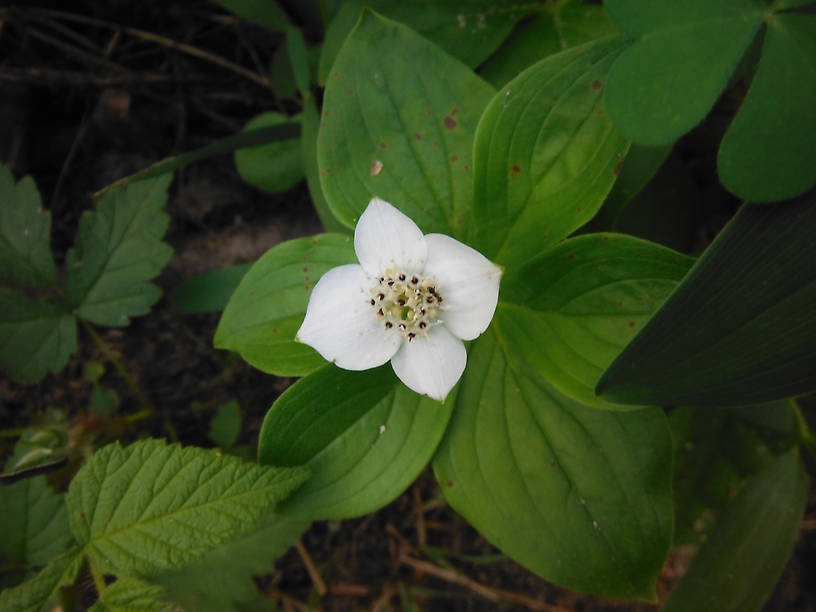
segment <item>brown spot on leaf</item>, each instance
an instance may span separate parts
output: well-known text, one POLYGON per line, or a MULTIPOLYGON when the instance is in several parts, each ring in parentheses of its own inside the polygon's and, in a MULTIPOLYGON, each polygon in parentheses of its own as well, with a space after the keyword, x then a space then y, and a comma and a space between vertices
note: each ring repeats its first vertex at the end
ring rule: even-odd
POLYGON ((443 122, 446 128, 451 129, 452 129, 456 128, 457 124, 456 120, 451 116, 445 116, 443 120, 443 122))
POLYGON ((455 154, 454 154, 450 156, 450 162, 452 163, 456 163, 458 160, 458 156, 455 154))
POLYGON ((557 465, 555 460, 551 460, 550 463, 550 467, 556 467, 556 465, 557 465))
POLYGON ((422 139, 422 135, 418 132, 414 132, 413 136, 416 141, 421 141, 422 139))
POLYGON ((575 258, 574 254, 569 254, 568 257, 569 260, 574 260, 575 258))
POLYGON ((271 333, 275 334, 278 333, 278 328, 274 326, 271 329, 271 333))
POLYGON ((623 156, 618 160, 613 171, 613 172, 615 176, 618 176, 621 170, 623 165, 626 158, 627 157, 623 156))
POLYGON ((629 321, 628 324, 629 327, 631 328, 635 327, 636 324, 635 321, 629 321))
POLYGON ((579 207, 576 208, 577 212, 579 212, 579 213, 583 211, 583 208, 579 206, 579 207))
POLYGON ((446 482, 446 486, 449 488, 453 487, 454 485, 453 481, 449 480, 446 482))
POLYGON ((521 171, 521 167, 517 164, 514 164, 511 169, 509 173, 509 178, 514 178, 519 175, 521 171))
POLYGON ((386 142, 381 142, 379 146, 383 149, 386 149, 388 145, 386 142))
POLYGON ((602 84, 600 80, 596 79, 591 84, 591 88, 594 90, 598 90, 601 88, 602 84))

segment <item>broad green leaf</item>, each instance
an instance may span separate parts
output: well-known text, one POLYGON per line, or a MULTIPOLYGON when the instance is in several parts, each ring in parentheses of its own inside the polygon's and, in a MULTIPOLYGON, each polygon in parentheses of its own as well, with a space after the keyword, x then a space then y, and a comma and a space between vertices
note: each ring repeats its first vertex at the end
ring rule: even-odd
POLYGON ((740 405, 770 401, 816 390, 816 370, 812 366, 816 351, 816 320, 813 316, 813 305, 816 301, 816 193, 774 206, 746 204, 712 243, 675 292, 603 375, 596 391, 609 401, 638 404, 740 405))
POLYGON ((275 0, 214 0, 219 4, 246 20, 253 22, 273 30, 284 30, 290 27, 290 22, 286 14, 275 0))
POLYGON ((340 48, 357 21, 364 6, 372 8, 389 18, 404 24, 435 43, 473 69, 480 64, 498 47, 511 31, 514 24, 527 14, 539 9, 527 1, 511 0, 471 0, 467 3, 441 2, 434 0, 414 0, 410 3, 391 0, 344 1, 328 29, 320 59, 318 81, 322 85, 328 82, 328 76, 340 48))
POLYGON ((228 541, 209 552, 199 560, 182 568, 165 573, 154 578, 155 582, 166 587, 169 599, 183 606, 185 610, 200 612, 228 612, 242 610, 237 604, 249 601, 257 595, 257 588, 252 580, 252 576, 267 574, 273 570, 275 561, 292 545, 309 526, 309 521, 277 515, 270 515, 261 519, 258 526, 228 541))
POLYGON ((753 201, 770 201, 786 199, 801 194, 816 183, 816 148, 812 145, 816 131, 816 15, 774 14, 768 20, 761 58, 745 102, 724 137, 718 155, 718 172, 724 186, 742 198, 753 201))
POLYGON ((286 45, 295 81, 298 89, 304 99, 311 96, 310 88, 311 84, 311 80, 308 51, 302 33, 296 27, 289 27, 286 31, 286 45))
POLYGON ((135 573, 149 575, 188 564, 248 528, 306 479, 309 471, 303 468, 282 468, 264 467, 198 448, 188 448, 148 439, 123 447, 116 443, 103 447, 82 467, 71 483, 67 500, 72 531, 94 564, 104 573, 135 573))
POLYGON ((161 240, 168 226, 169 218, 162 210, 167 198, 167 190, 172 179, 172 174, 134 184, 124 189, 109 193, 104 197, 95 211, 86 211, 82 217, 74 248, 69 251, 66 261, 66 293, 78 316, 94 323, 113 326, 128 326, 131 317, 146 314, 161 295, 160 289, 149 281, 159 274, 172 255, 172 249, 161 240))
POLYGON ((795 424, 790 400, 759 406, 715 409, 682 407, 671 412, 670 419, 675 446, 675 544, 700 543, 706 538, 717 515, 734 497, 747 478, 757 473, 773 459, 774 454, 789 449, 795 438, 795 424))
POLYGON ((365 12, 341 49, 327 83, 318 143, 318 161, 324 194, 333 211, 342 222, 352 227, 374 194, 389 201, 413 219, 424 231, 458 235, 462 233, 472 205, 473 193, 471 150, 475 128, 482 111, 493 93, 493 89, 463 64, 414 32, 369 10, 365 12))
POLYGON ((508 273, 502 284, 502 296, 495 321, 515 351, 561 392, 585 404, 601 408, 627 409, 598 399, 594 392, 598 379, 609 365, 669 295, 691 266, 692 259, 664 247, 635 238, 617 234, 589 234, 567 240, 537 257, 521 268, 508 273))
POLYGON ((54 606, 46 606, 56 595, 60 587, 73 583, 78 576, 84 557, 80 551, 73 551, 53 560, 33 578, 17 586, 3 590, 0 594, 0 609, 4 612, 50 612, 54 610, 54 606))
POLYGON ((808 483, 797 448, 795 447, 776 459, 759 474, 748 482, 737 497, 727 508, 704 544, 700 548, 684 576, 674 589, 669 600, 662 610, 666 612, 684 612, 689 610, 759 612, 782 572, 797 538, 807 499, 808 483))
POLYGON ((307 374, 324 364, 325 360, 311 347, 294 341, 295 335, 303 321, 311 290, 320 277, 332 267, 357 262, 350 237, 335 234, 324 234, 290 241, 277 245, 258 260, 244 277, 224 311, 215 334, 214 343, 216 348, 236 351, 249 363, 265 372, 283 376, 298 376, 307 374))
POLYGON ((8 283, 24 287, 39 287, 53 285, 56 280, 56 270, 50 247, 50 236, 51 220, 50 213, 41 208, 41 200, 36 185, 30 177, 26 177, 16 183, 12 174, 7 166, 0 164, 0 282, 8 283))
POLYGON ((449 503, 489 540, 516 561, 550 581, 585 592, 626 599, 656 600, 655 584, 670 543, 672 531, 671 440, 663 411, 649 408, 635 412, 608 412, 586 407, 563 396, 532 370, 507 339, 492 327, 472 345, 450 426, 433 462, 435 474, 449 503))
POLYGON ((509 267, 523 262, 559 241, 592 218, 611 188, 628 144, 614 129, 603 112, 601 94, 609 66, 623 47, 622 39, 613 37, 556 54, 534 65, 505 86, 491 101, 480 122, 474 148, 475 177, 474 198, 474 218, 477 229, 476 247, 488 257, 509 267))
POLYGON ((44 476, 35 476, 4 487, 0 490, 0 523, 3 527, 0 531, 0 556, 5 556, 6 560, 28 569, 45 565, 52 559, 66 552, 73 541, 68 523, 68 517, 63 494, 53 491, 44 476))
POLYGON ((734 71, 762 25, 766 6, 762 0, 681 0, 669 2, 653 2, 649 0, 610 0, 605 5, 614 23, 636 39, 635 43, 620 55, 610 71, 605 96, 605 104, 612 122, 626 137, 639 144, 650 145, 664 145, 673 142, 701 121, 725 88, 734 71))
POLYGON ((166 612, 172 608, 164 598, 166 591, 161 585, 152 584, 134 576, 124 576, 107 586, 102 592, 99 602, 92 607, 88 612, 166 612))
POLYGON ((534 18, 518 25, 513 33, 497 51, 479 70, 481 76, 496 87, 500 88, 526 68, 552 54, 583 43, 612 34, 615 30, 602 6, 583 2, 579 0, 561 0, 556 2, 545 4, 541 13, 534 18))
MULTIPOLYGON (((234 152, 235 165, 242 178, 252 185, 264 191, 278 193, 291 188, 303 179, 303 165, 301 157, 301 146, 299 138, 292 138, 239 149, 234 152)), ((290 119, 279 113, 267 112, 255 117, 247 123, 243 132, 251 132, 267 127, 289 123, 299 123, 297 118, 290 119)))
POLYGON ((241 411, 237 400, 232 400, 219 407, 218 411, 211 421, 209 436, 216 444, 223 448, 229 448, 234 445, 237 440, 241 430, 241 411))
POLYGON ((33 301, 13 291, 0 288, 0 367, 8 371, 11 377, 20 382, 30 383, 40 381, 49 371, 56 372, 63 368, 77 346, 76 318, 66 309, 53 303, 42 300, 33 301))
POLYGON ((240 264, 233 266, 213 271, 185 281, 179 285, 170 293, 169 298, 170 307, 177 312, 192 314, 223 311, 228 303, 230 298, 242 279, 253 264, 240 264))
POLYGON ((362 372, 347 371, 328 365, 294 384, 282 394, 267 414, 259 438, 259 460, 262 464, 295 465, 303 464, 310 468, 313 477, 279 509, 284 515, 312 519, 351 518, 375 511, 393 500, 409 486, 427 464, 441 439, 451 413, 452 399, 443 404, 413 392, 399 382, 388 365, 362 372))

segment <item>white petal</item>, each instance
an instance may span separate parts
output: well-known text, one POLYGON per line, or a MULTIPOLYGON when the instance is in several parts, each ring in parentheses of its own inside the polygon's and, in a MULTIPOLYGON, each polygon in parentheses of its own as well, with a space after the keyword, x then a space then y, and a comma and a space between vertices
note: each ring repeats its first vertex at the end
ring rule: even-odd
POLYGON ((421 231, 413 221, 390 204, 378 198, 373 198, 357 223, 354 238, 354 245, 357 256, 364 270, 372 276, 380 276, 387 270, 394 268, 406 273, 418 273, 423 269, 427 254, 427 247, 421 231))
POLYGON ((463 343, 441 324, 432 328, 426 336, 417 336, 412 341, 403 343, 400 349, 392 359, 391 363, 395 373, 405 385, 417 392, 438 400, 443 401, 463 373, 466 363, 466 351, 463 343))
POLYGON ((364 370, 384 364, 394 355, 402 341, 402 336, 396 330, 387 330, 370 305, 370 289, 374 282, 359 265, 351 264, 333 268, 322 276, 312 291, 304 321, 296 336, 296 340, 313 347, 325 358, 342 368, 352 370, 364 370))
POLYGON ((436 278, 439 291, 443 299, 441 317, 445 325, 457 336, 465 340, 472 340, 485 331, 493 317, 497 303, 502 270, 477 251, 448 236, 440 234, 429 234, 425 236, 428 246, 428 257, 423 276, 436 278))

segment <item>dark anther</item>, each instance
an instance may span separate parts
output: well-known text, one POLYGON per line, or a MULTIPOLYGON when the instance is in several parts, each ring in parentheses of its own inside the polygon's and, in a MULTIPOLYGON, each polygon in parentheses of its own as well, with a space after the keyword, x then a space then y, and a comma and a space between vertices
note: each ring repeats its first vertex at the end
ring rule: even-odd
POLYGON ((404 274, 400 274, 399 276, 399 280, 402 281, 404 281, 406 277, 404 274))
POLYGON ((420 311, 421 315, 425 316, 424 315, 426 314, 426 310, 425 309, 421 309, 420 311))
POLYGON ((385 297, 383 293, 379 293, 377 297, 381 302, 384 298, 385 297))
POLYGON ((401 306, 404 306, 406 302, 406 300, 401 298, 398 300, 398 304, 401 306))
POLYGON ((415 334, 414 333, 409 333, 408 336, 409 343, 415 336, 415 334))
POLYGON ((370 302, 371 305, 375 305, 375 300, 373 299, 371 299, 370 302))
POLYGON ((379 280, 380 284, 381 283, 385 280, 384 277, 380 277, 379 280))
POLYGON ((441 296, 438 295, 436 296, 439 303, 441 303, 443 300, 441 296))
POLYGON ((423 320, 423 322, 420 322, 419 325, 420 329, 424 329, 426 328, 426 324, 423 320))
POLYGON ((380 316, 384 316, 384 313, 382 308, 380 309, 379 310, 377 314, 380 316))
POLYGON ((413 276, 411 280, 412 285, 413 284, 417 284, 418 282, 418 278, 415 276, 413 276))
POLYGON ((399 324, 399 329, 403 331, 405 331, 406 327, 406 325, 402 323, 399 324))
POLYGON ((432 296, 428 296, 430 297, 426 298, 426 302, 429 303, 429 304, 434 302, 434 298, 432 296))
POLYGON ((392 286, 393 286, 394 282, 393 280, 389 279, 388 283, 387 283, 389 287, 392 286))
POLYGON ((428 287, 428 291, 433 295, 436 293, 435 287, 431 286, 432 287, 428 287))
POLYGON ((389 329, 393 327, 392 323, 390 322, 386 322, 385 325, 386 329, 389 329))

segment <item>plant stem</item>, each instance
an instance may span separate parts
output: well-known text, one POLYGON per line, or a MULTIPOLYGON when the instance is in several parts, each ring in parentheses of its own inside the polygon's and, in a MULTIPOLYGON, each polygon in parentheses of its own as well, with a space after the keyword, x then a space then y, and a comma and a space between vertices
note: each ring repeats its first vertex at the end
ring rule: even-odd
POLYGON ((88 322, 83 320, 82 324, 105 357, 114 367, 125 382, 131 392, 137 400, 142 409, 140 413, 140 419, 152 415, 155 411, 151 403, 142 392, 136 381, 127 370, 122 362, 119 358, 106 342, 88 322))
POLYGON ((792 400, 799 441, 815 458, 816 456, 816 436, 810 428, 796 399, 792 400))
POLYGON ((104 591, 107 585, 103 575, 98 569, 90 559, 88 563, 93 580, 100 599, 101 599, 103 591, 104 591))

